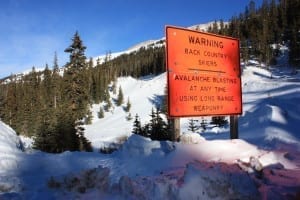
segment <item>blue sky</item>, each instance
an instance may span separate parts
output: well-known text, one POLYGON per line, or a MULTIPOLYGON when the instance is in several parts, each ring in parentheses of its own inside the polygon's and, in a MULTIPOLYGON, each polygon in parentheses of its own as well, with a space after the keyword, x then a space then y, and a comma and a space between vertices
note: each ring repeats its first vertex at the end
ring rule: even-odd
MULTIPOLYGON (((185 27, 193 25, 221 19, 225 21, 230 19, 233 15, 237 15, 243 11, 250 0, 146 0, 50 0, 46 1, 40 0, 0 0, 0 78, 15 73, 22 72, 35 66, 37 68, 44 68, 47 63, 51 69, 53 63, 54 53, 57 53, 59 64, 62 65, 68 61, 68 55, 64 51, 71 43, 71 39, 77 30, 85 46, 87 46, 86 57, 93 57, 104 54, 109 51, 114 52, 125 50, 130 47, 140 42, 151 39, 158 39, 164 36, 164 29, 165 25, 173 25, 185 27)), ((256 5, 259 6, 262 0, 256 0, 256 5)))

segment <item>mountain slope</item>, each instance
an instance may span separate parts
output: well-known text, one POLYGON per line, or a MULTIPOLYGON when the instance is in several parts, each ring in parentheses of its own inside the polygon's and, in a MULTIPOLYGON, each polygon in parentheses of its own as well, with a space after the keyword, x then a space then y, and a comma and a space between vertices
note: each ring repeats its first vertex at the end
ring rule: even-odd
MULTIPOLYGON (((100 63, 104 62, 105 59, 112 59, 117 57, 123 54, 129 54, 133 52, 137 51, 141 48, 147 48, 160 47, 165 45, 165 37, 163 37, 159 39, 154 39, 141 42, 131 47, 130 47, 126 50, 119 52, 109 52, 105 55, 102 55, 94 57, 93 60, 94 64, 98 63, 97 62, 98 59, 100 63)), ((214 22, 210 22, 203 24, 199 24, 188 27, 187 28, 192 30, 207 31, 209 27, 213 25, 214 22)), ((224 22, 224 24, 227 24, 229 22, 224 22)), ((219 22, 218 25, 220 24, 219 22)))
MULTIPOLYGON (((117 83, 117 89, 121 86, 124 94, 124 102, 125 102, 122 106, 118 107, 115 104, 111 111, 105 113, 105 117, 102 119, 97 119, 97 112, 99 112, 100 108, 103 104, 98 105, 94 105, 92 109, 93 113, 93 125, 86 125, 86 137, 91 141, 94 148, 98 148, 102 146, 104 142, 113 142, 117 138, 125 138, 131 135, 132 129, 133 120, 128 121, 125 117, 129 114, 124 111, 124 107, 128 97, 132 106, 130 112, 133 118, 134 118, 137 113, 141 118, 143 123, 150 119, 151 108, 155 108, 156 104, 160 104, 161 99, 164 94, 164 90, 166 83, 166 74, 162 74, 156 77, 150 76, 139 79, 135 79, 131 77, 122 77, 118 78, 117 83)), ((112 98, 116 100, 116 95, 111 94, 112 98)), ((114 100, 112 99, 112 103, 114 100)))

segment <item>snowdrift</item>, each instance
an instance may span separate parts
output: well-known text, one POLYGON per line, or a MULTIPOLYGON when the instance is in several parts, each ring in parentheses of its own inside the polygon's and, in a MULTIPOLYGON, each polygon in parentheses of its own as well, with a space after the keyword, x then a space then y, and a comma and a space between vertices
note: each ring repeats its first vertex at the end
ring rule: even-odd
POLYGON ((22 152, 23 148, 22 142, 21 142, 20 138, 16 135, 15 131, 1 121, 0 122, 0 172, 10 168, 14 165, 18 165, 15 159, 15 154, 22 152))

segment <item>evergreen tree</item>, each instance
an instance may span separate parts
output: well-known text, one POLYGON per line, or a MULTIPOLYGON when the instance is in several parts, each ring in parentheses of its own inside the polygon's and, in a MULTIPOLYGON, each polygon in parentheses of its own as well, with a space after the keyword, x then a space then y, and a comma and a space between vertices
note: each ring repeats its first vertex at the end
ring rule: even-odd
POLYGON ((56 112, 61 102, 61 80, 62 78, 59 73, 60 73, 57 56, 56 51, 54 57, 53 65, 52 82, 51 80, 52 85, 51 85, 53 93, 52 95, 54 96, 48 100, 53 101, 53 105, 55 112, 56 112))
POLYGON ((83 133, 84 129, 82 126, 82 119, 88 115, 89 107, 88 87, 87 83, 88 83, 84 73, 87 68, 86 65, 86 57, 84 53, 86 48, 83 44, 77 31, 72 39, 72 44, 64 51, 70 54, 70 61, 67 63, 64 75, 64 99, 66 110, 62 111, 62 120, 60 126, 60 130, 64 135, 64 139, 66 142, 64 145, 64 150, 82 150, 89 151, 90 146, 89 142, 85 138, 83 133))
POLYGON ((131 104, 129 98, 130 97, 128 97, 126 105, 124 108, 125 111, 128 112, 129 112, 131 108, 131 104))
POLYGON ((150 138, 153 140, 164 140, 169 139, 169 135, 167 131, 168 129, 166 122, 164 122, 164 121, 160 115, 160 112, 158 108, 154 111, 153 107, 150 116, 151 116, 150 125, 150 138))
POLYGON ((138 115, 137 113, 135 116, 135 119, 133 123, 133 132, 132 130, 133 134, 135 134, 143 135, 142 132, 141 123, 138 115))
POLYGON ((113 81, 112 87, 112 91, 115 96, 116 92, 117 85, 116 81, 113 81))
POLYGON ((196 122, 197 122, 199 121, 192 118, 190 120, 189 118, 189 123, 188 130, 193 132, 193 133, 197 131, 199 128, 196 124, 196 122))
MULTIPOLYGON (((110 104, 112 103, 110 102, 111 100, 110 94, 108 89, 106 88, 103 93, 104 93, 103 96, 104 99, 103 100, 108 104, 110 104)), ((110 108, 111 106, 111 105, 108 107, 110 108)))
POLYGON ((33 148, 38 149, 45 152, 51 152, 51 135, 54 131, 50 125, 51 124, 43 123, 40 128, 36 136, 34 141, 33 148))
POLYGON ((73 121, 73 117, 69 116, 69 114, 67 113, 61 112, 59 115, 59 117, 57 127, 58 132, 57 136, 59 136, 56 138, 58 143, 57 146, 57 148, 58 152, 71 151, 79 151, 80 141, 78 134, 77 133, 75 121, 73 121))
POLYGON ((112 107, 112 103, 110 99, 108 99, 104 107, 104 109, 107 113, 112 107))
POLYGON ((203 132, 207 129, 206 126, 207 128, 207 123, 205 119, 202 119, 201 123, 200 124, 201 129, 202 127, 202 132, 203 132))
POLYGON ((76 133, 79 138, 78 137, 79 141, 79 150, 81 151, 85 151, 92 152, 93 150, 91 144, 86 138, 84 135, 84 130, 85 130, 83 126, 84 125, 82 121, 81 120, 77 120, 75 123, 75 125, 76 133))
POLYGON ((24 134, 28 136, 34 136, 37 132, 42 120, 42 112, 41 114, 42 106, 42 102, 41 97, 42 99, 41 86, 41 79, 38 73, 36 72, 35 67, 33 67, 31 72, 26 76, 24 84, 25 88, 24 89, 26 94, 24 100, 23 104, 24 108, 24 113, 23 117, 24 117, 23 123, 21 129, 24 134))
POLYGON ((19 108, 18 109, 17 94, 17 83, 15 79, 11 75, 9 83, 6 85, 6 89, 5 93, 2 89, 3 94, 3 98, 2 103, 3 106, 1 114, 1 119, 3 119, 6 123, 12 127, 14 127, 16 122, 17 112, 19 108))
POLYGON ((60 147, 58 146, 60 138, 61 138, 59 132, 58 134, 57 126, 57 122, 55 117, 55 113, 51 112, 51 110, 45 108, 43 111, 43 120, 37 133, 35 137, 34 146, 34 148, 50 153, 60 153, 60 147))
POLYGON ((219 31, 218 24, 219 23, 215 20, 212 26, 212 28, 211 32, 214 33, 218 33, 219 31))
POLYGON ((85 51, 86 47, 83 44, 77 31, 72 39, 72 44, 64 51, 70 54, 70 61, 67 63, 64 75, 64 82, 65 86, 64 91, 66 105, 67 109, 71 112, 70 115, 72 115, 74 121, 83 118, 87 114, 89 101, 87 85, 87 81, 84 76, 84 70, 86 70, 86 64, 85 59, 86 61, 85 51))
POLYGON ((87 114, 85 118, 84 117, 85 124, 92 124, 93 116, 93 115, 90 109, 87 111, 87 114))
POLYGON ((117 107, 118 106, 122 105, 124 102, 124 97, 123 92, 121 86, 119 88, 118 95, 116 103, 117 107))
POLYGON ((127 122, 128 121, 132 120, 132 116, 130 112, 129 112, 127 116, 126 117, 127 122))
POLYGON ((213 116, 211 119, 211 124, 214 124, 218 126, 219 127, 225 126, 228 122, 225 118, 225 116, 213 116))
POLYGON ((102 107, 100 107, 98 114, 98 118, 104 118, 104 111, 102 107))

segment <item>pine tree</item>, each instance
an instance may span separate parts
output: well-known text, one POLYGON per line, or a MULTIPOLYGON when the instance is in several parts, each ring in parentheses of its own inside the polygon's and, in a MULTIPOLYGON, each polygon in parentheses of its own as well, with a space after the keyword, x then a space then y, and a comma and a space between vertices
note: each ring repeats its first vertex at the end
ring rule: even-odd
POLYGON ((112 87, 112 91, 115 96, 116 92, 117 85, 116 81, 113 81, 112 87))
POLYGON ((41 79, 38 73, 36 72, 35 67, 33 67, 31 72, 26 76, 25 87, 25 91, 23 91, 27 94, 25 95, 23 105, 25 110, 24 111, 24 118, 22 128, 22 132, 28 136, 32 136, 36 135, 37 132, 42 120, 42 101, 41 99, 43 95, 42 96, 41 85, 41 79))
POLYGON ((33 148, 38 149, 42 151, 51 153, 51 143, 52 141, 50 140, 52 132, 55 130, 51 129, 50 125, 51 124, 43 123, 40 128, 36 136, 34 141, 33 148))
POLYGON ((126 105, 124 108, 125 111, 128 112, 129 112, 131 108, 131 104, 129 98, 130 97, 128 97, 126 105))
POLYGON ((190 120, 189 118, 189 123, 188 130, 193 132, 193 133, 197 131, 199 128, 196 124, 196 122, 197 122, 199 121, 192 118, 190 120))
POLYGON ((213 22, 212 29, 212 33, 218 33, 219 30, 217 21, 216 20, 213 22))
POLYGON ((34 146, 34 148, 50 153, 58 153, 62 152, 57 149, 61 148, 57 146, 59 144, 60 136, 57 130, 57 120, 55 117, 55 113, 51 112, 51 110, 45 108, 45 110, 43 110, 43 120, 35 137, 34 146))
POLYGON ((66 69, 64 75, 65 88, 64 89, 65 100, 67 108, 71 111, 70 115, 72 115, 74 121, 83 118, 86 114, 88 110, 89 97, 88 96, 87 81, 84 76, 84 70, 86 70, 86 57, 84 53, 86 48, 83 44, 77 31, 72 40, 72 44, 64 51, 70 54, 70 62, 66 64, 66 69))
POLYGON ((64 51, 70 54, 70 61, 67 63, 63 79, 64 79, 64 96, 65 110, 61 111, 61 119, 59 126, 59 131, 63 137, 64 144, 62 144, 64 150, 71 150, 69 151, 82 150, 89 151, 90 146, 89 142, 85 138, 83 133, 84 129, 82 125, 82 119, 87 116, 89 109, 88 85, 87 84, 88 82, 85 76, 86 64, 86 58, 84 53, 86 48, 83 44, 77 31, 72 39, 72 44, 64 51))
POLYGON ((89 109, 87 112, 87 114, 84 119, 84 123, 88 125, 88 124, 92 124, 93 116, 92 111, 89 109))
POLYGON ((58 130, 58 135, 60 139, 58 142, 58 150, 59 152, 70 151, 77 151, 79 150, 80 142, 79 137, 77 133, 75 121, 74 122, 72 117, 71 117, 66 113, 60 113, 58 124, 57 126, 58 130))
POLYGON ((218 126, 219 127, 225 126, 228 122, 225 118, 225 116, 213 116, 211 119, 211 124, 214 124, 218 126))
POLYGON ((53 64, 52 82, 50 83, 52 83, 51 88, 52 86, 53 95, 51 99, 50 97, 50 101, 53 101, 53 106, 55 110, 56 111, 59 106, 61 102, 61 79, 62 79, 59 73, 60 72, 58 62, 57 56, 56 52, 55 52, 53 64))
POLYGON ((167 125, 164 121, 160 115, 160 112, 158 108, 154 111, 153 107, 150 116, 151 117, 150 124, 150 138, 153 140, 164 140, 168 139, 168 135, 169 136, 167 131, 168 129, 167 125))
POLYGON ((6 123, 12 127, 14 127, 16 122, 16 116, 18 108, 17 97, 17 83, 15 79, 11 75, 10 81, 6 86, 6 92, 2 94, 5 95, 2 101, 3 107, 1 115, 1 119, 3 119, 6 123))
POLYGON ((104 111, 102 107, 100 107, 98 114, 98 118, 104 118, 104 111))
POLYGON ((110 99, 108 99, 104 107, 104 109, 107 113, 112 107, 112 103, 110 99))
POLYGON ((143 135, 142 132, 141 124, 138 114, 136 114, 135 117, 135 119, 133 123, 133 129, 132 133, 135 134, 143 135))
POLYGON ((202 127, 202 132, 204 132, 207 128, 207 123, 205 119, 202 119, 201 123, 200 124, 201 129, 202 127))
POLYGON ((85 130, 83 126, 84 125, 82 121, 81 120, 77 120, 75 123, 75 125, 76 133, 79 138, 78 137, 79 141, 79 150, 81 151, 85 151, 92 152, 93 150, 91 144, 84 135, 84 130, 85 130))
POLYGON ((130 112, 129 112, 127 116, 126 117, 127 122, 128 121, 132 120, 132 116, 130 112))
POLYGON ((121 86, 119 88, 118 95, 116 103, 117 107, 118 106, 122 105, 124 102, 124 97, 123 92, 121 86))

